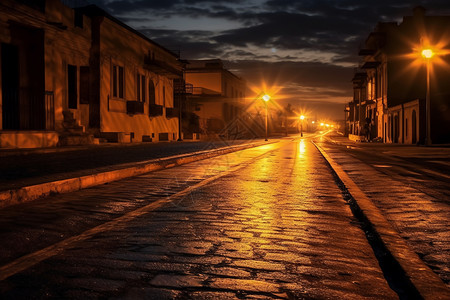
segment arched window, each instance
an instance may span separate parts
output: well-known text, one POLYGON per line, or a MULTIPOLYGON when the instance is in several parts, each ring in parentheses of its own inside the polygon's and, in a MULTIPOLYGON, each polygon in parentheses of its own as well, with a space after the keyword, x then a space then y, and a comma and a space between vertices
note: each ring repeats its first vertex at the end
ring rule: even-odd
POLYGON ((148 92, 149 98, 149 104, 153 105, 156 104, 155 99, 155 87, 153 82, 154 81, 150 79, 149 82, 149 94, 148 92))

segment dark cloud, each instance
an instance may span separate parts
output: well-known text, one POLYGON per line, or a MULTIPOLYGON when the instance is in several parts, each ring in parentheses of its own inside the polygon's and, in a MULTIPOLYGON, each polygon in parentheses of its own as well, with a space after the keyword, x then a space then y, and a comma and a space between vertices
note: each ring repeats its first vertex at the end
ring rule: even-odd
POLYGON ((340 66, 317 62, 297 62, 285 61, 272 63, 255 60, 242 60, 238 61, 230 61, 225 65, 231 69, 236 70, 239 75, 255 82, 260 82, 264 81, 276 85, 282 83, 286 83, 312 87, 324 87, 329 89, 345 91, 342 95, 348 95, 348 90, 351 89, 351 76, 354 69, 340 66), (341 78, 347 78, 344 80, 341 78))
POLYGON ((144 10, 142 9, 148 10, 152 10, 169 9, 174 7, 175 5, 180 3, 180 0, 166 0, 162 1, 158 0, 147 0, 129 1, 125 0, 113 1, 112 2, 103 0, 96 1, 89 1, 100 6, 104 8, 108 11, 112 13, 119 14, 125 14, 129 13, 144 10))
POLYGON ((224 33, 214 38, 217 42, 230 44, 238 46, 244 46, 250 43, 257 45, 265 45, 288 49, 312 49, 327 51, 334 51, 338 53, 346 53, 348 50, 348 43, 343 40, 361 34, 360 25, 353 21, 345 21, 338 19, 332 19, 321 16, 310 16, 303 14, 298 14, 282 12, 276 12, 274 13, 267 13, 259 15, 260 23, 259 25, 231 30, 224 33))
POLYGON ((126 23, 141 24, 136 28, 158 43, 176 52, 181 51, 181 57, 187 59, 220 58, 228 62, 227 66, 233 71, 246 78, 249 83, 256 83, 264 80, 285 86, 285 92, 292 100, 308 102, 321 101, 333 103, 335 99, 350 99, 352 92, 351 81, 353 70, 359 58, 357 54, 358 48, 379 21, 400 21, 404 15, 412 15, 413 6, 421 5, 428 9, 428 14, 450 15, 450 4, 448 0, 418 0, 413 3, 409 0, 385 0, 371 1, 349 0, 254 0, 250 1, 230 0, 128 0, 87 0, 98 5, 126 23), (205 18, 223 20, 236 25, 222 30, 214 30, 207 28, 200 30, 184 30, 178 26, 175 31, 151 27, 155 18, 166 20, 174 20, 179 17, 186 19, 198 19, 205 18), (312 52, 331 56, 321 62, 320 57, 298 57, 305 53, 312 52))

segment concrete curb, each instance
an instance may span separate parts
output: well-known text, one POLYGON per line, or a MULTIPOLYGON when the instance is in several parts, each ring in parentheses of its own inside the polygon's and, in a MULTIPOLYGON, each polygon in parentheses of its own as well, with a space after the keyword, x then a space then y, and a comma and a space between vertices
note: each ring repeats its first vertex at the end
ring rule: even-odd
POLYGON ((357 205, 376 233, 384 246, 403 271, 407 280, 412 284, 423 299, 450 299, 450 290, 446 285, 419 257, 407 244, 397 231, 393 229, 387 219, 383 216, 381 212, 359 187, 354 183, 343 169, 319 146, 313 142, 313 143, 330 165, 355 201, 357 205))
POLYGON ((192 162, 225 154, 259 146, 269 144, 275 142, 258 142, 220 148, 212 150, 207 150, 194 152, 141 162, 131 163, 117 170, 102 172, 94 174, 39 184, 0 192, 0 208, 25 202, 48 196, 52 194, 57 194, 71 192, 86 188, 143 174, 154 171, 173 167, 192 162))

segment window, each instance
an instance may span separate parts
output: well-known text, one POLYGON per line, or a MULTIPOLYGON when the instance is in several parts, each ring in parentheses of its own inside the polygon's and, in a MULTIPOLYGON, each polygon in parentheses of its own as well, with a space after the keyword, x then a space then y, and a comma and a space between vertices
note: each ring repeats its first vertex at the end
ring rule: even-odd
POLYGON ((163 101, 163 107, 166 107, 166 96, 165 98, 166 95, 165 90, 165 86, 163 86, 163 92, 162 90, 163 94, 162 93, 163 101))
POLYGON ((382 81, 381 70, 376 70, 378 71, 377 74, 377 85, 376 83, 377 88, 377 92, 376 97, 378 98, 382 96, 382 81))
POLYGON ((112 86, 112 93, 113 97, 123 99, 124 97, 124 68, 121 66, 113 65, 112 86))
POLYGON ((68 108, 73 109, 77 109, 77 103, 78 99, 77 90, 77 67, 73 65, 68 65, 68 108))
POLYGON ((146 79, 144 75, 138 74, 137 75, 136 85, 137 87, 137 100, 141 102, 145 102, 146 100, 146 79))
POLYGON ((149 103, 154 105, 155 103, 156 105, 155 98, 155 87, 153 82, 150 78, 149 83, 149 90, 148 88, 149 94, 149 103))
POLYGON ((409 119, 405 118, 405 136, 407 139, 408 135, 408 120, 409 119))
POLYGON ((374 97, 374 78, 370 78, 367 85, 367 98, 368 100, 372 100, 374 97))

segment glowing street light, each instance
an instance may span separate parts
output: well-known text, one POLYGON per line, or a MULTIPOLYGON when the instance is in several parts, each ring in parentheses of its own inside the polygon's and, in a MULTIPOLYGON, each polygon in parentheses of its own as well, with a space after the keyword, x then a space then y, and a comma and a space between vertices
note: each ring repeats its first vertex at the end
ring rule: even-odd
POLYGON ((302 115, 298 118, 300 118, 300 123, 301 133, 301 137, 303 137, 303 120, 306 118, 304 117, 306 116, 302 115))
POLYGON ((431 49, 423 49, 421 53, 424 58, 428 59, 432 58, 435 54, 433 50, 431 49))
POLYGON ((272 98, 268 95, 266 94, 262 96, 263 101, 264 99, 265 107, 265 141, 268 141, 268 111, 267 102, 272 98))
POLYGON ((430 145, 432 144, 431 139, 431 131, 430 120, 431 116, 430 109, 430 74, 431 60, 432 58, 435 54, 433 50, 428 48, 421 50, 422 57, 426 60, 427 77, 426 104, 426 145, 430 145))

